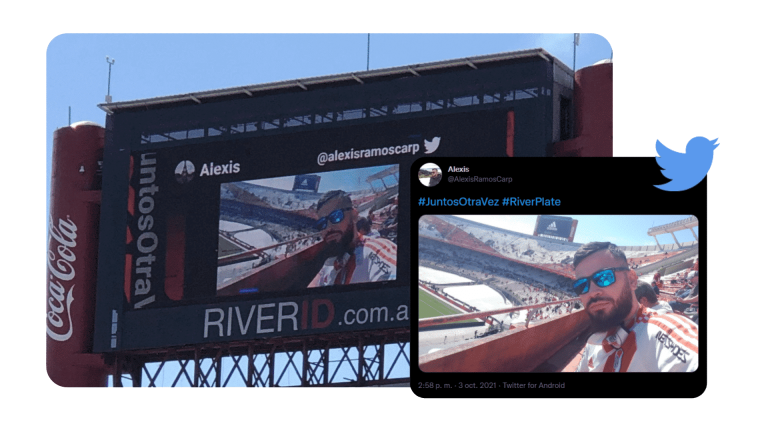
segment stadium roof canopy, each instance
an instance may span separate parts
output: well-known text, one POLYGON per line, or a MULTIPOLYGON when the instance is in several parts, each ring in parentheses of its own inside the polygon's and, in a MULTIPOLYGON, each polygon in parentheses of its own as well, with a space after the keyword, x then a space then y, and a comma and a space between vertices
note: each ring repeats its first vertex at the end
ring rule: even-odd
POLYGON ((670 223, 659 226, 653 227, 648 230, 648 235, 651 236, 667 233, 671 233, 677 231, 685 229, 690 229, 694 227, 698 226, 698 219, 694 216, 690 216, 690 217, 670 223))
POLYGON ((121 102, 98 104, 99 108, 110 114, 126 110, 162 108, 169 105, 201 104, 205 102, 248 98, 262 94, 288 93, 298 91, 307 91, 316 88, 357 85, 375 82, 389 81, 405 77, 439 73, 462 68, 481 69, 516 62, 528 61, 535 59, 556 63, 562 68, 570 72, 570 68, 543 49, 533 49, 470 57, 404 66, 307 78, 282 81, 175 95, 121 102))

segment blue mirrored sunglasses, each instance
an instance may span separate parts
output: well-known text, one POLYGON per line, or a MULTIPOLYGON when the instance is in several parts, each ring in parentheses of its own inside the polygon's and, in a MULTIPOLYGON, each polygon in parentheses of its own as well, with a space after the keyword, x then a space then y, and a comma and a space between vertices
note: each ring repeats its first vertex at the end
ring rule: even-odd
POLYGON ((629 270, 629 267, 626 266, 622 267, 617 267, 600 270, 588 277, 575 280, 573 283, 573 291, 578 295, 582 295, 589 292, 590 284, 590 280, 596 284, 599 287, 603 288, 612 285, 615 281, 615 271, 629 270))
POLYGON ((344 220, 344 212, 352 209, 351 207, 349 208, 337 209, 332 212, 327 216, 322 217, 316 221, 313 227, 316 231, 321 231, 327 228, 329 222, 333 224, 337 224, 344 220))

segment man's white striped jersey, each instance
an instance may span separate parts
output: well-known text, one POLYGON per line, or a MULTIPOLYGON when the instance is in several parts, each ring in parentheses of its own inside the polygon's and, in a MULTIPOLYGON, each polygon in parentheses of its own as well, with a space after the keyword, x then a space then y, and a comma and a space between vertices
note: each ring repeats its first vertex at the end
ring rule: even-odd
POLYGON ((582 372, 692 372, 698 369, 698 326, 686 317, 672 313, 659 313, 641 306, 632 326, 628 332, 621 328, 608 332, 595 333, 589 338, 577 371, 582 372))

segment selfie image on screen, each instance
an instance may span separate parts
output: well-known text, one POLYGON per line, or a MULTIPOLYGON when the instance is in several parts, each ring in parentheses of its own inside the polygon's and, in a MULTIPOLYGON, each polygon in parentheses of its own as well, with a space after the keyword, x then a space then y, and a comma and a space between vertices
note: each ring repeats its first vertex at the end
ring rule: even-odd
POLYGON ((217 296, 286 291, 396 280, 399 177, 398 165, 381 166, 226 183, 221 185, 218 253, 217 296))

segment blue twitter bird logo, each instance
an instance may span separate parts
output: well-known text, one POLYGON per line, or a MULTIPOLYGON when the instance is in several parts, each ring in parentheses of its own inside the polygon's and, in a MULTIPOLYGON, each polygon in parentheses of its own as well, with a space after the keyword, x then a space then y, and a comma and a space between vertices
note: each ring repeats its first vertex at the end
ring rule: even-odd
POLYGON ((716 144, 717 138, 711 141, 703 137, 695 137, 688 142, 685 153, 679 153, 668 148, 657 140, 656 145, 658 155, 656 162, 662 170, 662 175, 672 181, 661 185, 656 185, 657 188, 667 191, 681 191, 689 189, 697 185, 707 174, 713 161, 714 151, 720 144, 716 144))

